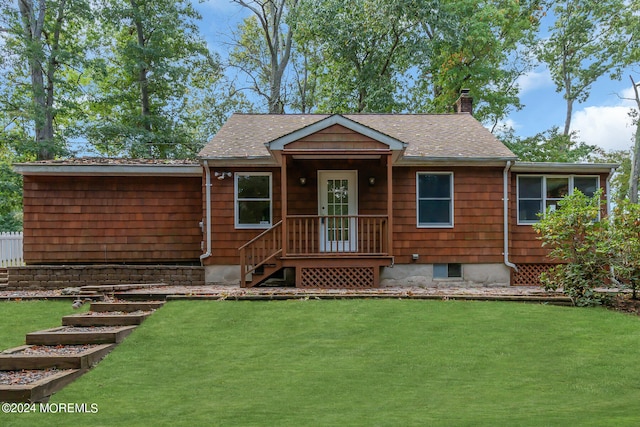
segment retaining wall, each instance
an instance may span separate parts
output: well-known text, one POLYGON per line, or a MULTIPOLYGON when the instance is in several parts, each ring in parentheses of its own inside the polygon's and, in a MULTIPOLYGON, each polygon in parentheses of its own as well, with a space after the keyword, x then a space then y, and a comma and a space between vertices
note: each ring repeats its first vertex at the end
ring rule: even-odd
POLYGON ((98 285, 148 283, 164 283, 177 286, 204 285, 204 268, 200 266, 142 265, 78 265, 70 266, 30 265, 19 267, 9 267, 8 272, 8 290, 33 289, 60 289, 70 287, 78 287, 88 285, 98 285))

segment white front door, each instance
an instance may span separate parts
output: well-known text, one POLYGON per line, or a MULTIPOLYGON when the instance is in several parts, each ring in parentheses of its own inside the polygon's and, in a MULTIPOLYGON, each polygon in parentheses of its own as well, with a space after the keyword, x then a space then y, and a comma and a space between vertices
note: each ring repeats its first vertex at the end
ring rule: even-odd
POLYGON ((320 217, 320 250, 326 252, 357 252, 357 219, 358 209, 357 202, 358 198, 357 191, 357 171, 318 171, 319 194, 318 213, 320 217))

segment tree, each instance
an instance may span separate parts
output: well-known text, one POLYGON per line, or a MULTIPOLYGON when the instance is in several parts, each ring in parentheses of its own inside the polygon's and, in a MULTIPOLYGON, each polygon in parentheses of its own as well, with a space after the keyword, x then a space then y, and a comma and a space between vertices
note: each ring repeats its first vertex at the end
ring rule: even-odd
POLYGON ((450 111, 462 88, 469 89, 474 98, 474 116, 495 128, 496 124, 512 110, 521 108, 518 95, 517 79, 532 67, 532 58, 528 53, 539 25, 540 9, 538 0, 512 2, 498 0, 485 2, 459 0, 455 1, 422 1, 417 12, 420 35, 422 57, 416 65, 419 71, 418 83, 412 92, 413 102, 412 110, 443 113, 450 111))
POLYGON ((621 200, 616 206, 610 218, 610 223, 608 239, 610 251, 610 259, 608 263, 613 269, 616 278, 623 286, 632 290, 632 298, 636 300, 640 289, 640 205, 626 200, 621 200))
POLYGON ((593 155, 602 154, 596 146, 590 145, 578 140, 576 134, 563 135, 556 126, 548 130, 537 134, 531 137, 523 138, 516 136, 512 128, 498 136, 508 148, 518 156, 519 160, 533 162, 577 162, 589 160, 593 155))
POLYGON ((252 82, 252 90, 261 97, 265 98, 269 113, 280 114, 284 113, 285 99, 283 92, 283 83, 285 71, 289 63, 292 52, 294 27, 292 25, 298 4, 298 0, 232 0, 237 4, 251 11, 253 15, 246 19, 240 27, 237 36, 236 45, 230 56, 230 63, 244 72, 252 82))
POLYGON ((538 25, 538 1, 515 2, 498 0, 485 2, 462 0, 445 1, 433 0, 359 0, 347 3, 339 0, 301 1, 296 33, 296 45, 316 52, 320 60, 312 64, 312 73, 317 79, 316 95, 319 111, 334 112, 450 112, 462 88, 470 88, 475 101, 474 115, 482 121, 495 124, 513 108, 520 108, 516 79, 530 67, 530 59, 520 47, 529 44, 538 25))
POLYGON ((619 79, 622 68, 628 63, 632 38, 627 31, 626 23, 632 13, 627 6, 625 0, 570 0, 553 2, 551 10, 555 18, 554 24, 549 28, 550 36, 545 40, 541 41, 537 50, 537 58, 548 66, 557 91, 562 92, 566 105, 566 112, 563 131, 563 135, 569 135, 574 102, 583 102, 588 98, 593 83, 604 75, 619 79))
POLYGON ((25 138, 25 148, 36 153, 38 159, 51 159, 64 150, 66 137, 65 117, 77 108, 77 100, 82 97, 75 78, 85 59, 86 41, 82 29, 91 18, 88 0, 19 0, 16 6, 9 4, 0 5, 0 13, 5 36, 2 45, 5 62, 2 70, 4 83, 0 88, 3 103, 2 114, 9 125, 4 127, 4 131, 11 130, 13 137, 20 135, 25 138))
POLYGON ((577 190, 572 195, 564 197, 558 204, 558 209, 554 211, 548 210, 540 221, 532 227, 541 235, 542 245, 551 249, 549 256, 561 262, 550 269, 548 273, 542 275, 541 279, 547 291, 562 288, 564 293, 571 297, 575 304, 580 306, 598 304, 599 300, 593 289, 604 285, 609 275, 608 265, 610 250, 607 239, 608 231, 608 222, 598 220, 603 207, 602 191, 598 190, 591 199, 577 190))
POLYGON ((640 172, 640 98, 639 91, 640 83, 635 82, 632 76, 630 76, 634 93, 637 110, 633 110, 632 115, 636 124, 635 141, 633 151, 633 161, 631 164, 631 169, 629 185, 629 198, 632 203, 638 203, 638 184, 640 172))
POLYGON ((109 0, 101 12, 101 24, 98 32, 105 35, 100 39, 103 49, 94 59, 90 71, 91 84, 88 88, 90 101, 87 107, 87 136, 92 145, 101 153, 112 156, 125 154, 132 157, 193 157, 205 142, 194 133, 193 106, 199 103, 210 89, 218 84, 222 76, 218 58, 211 55, 199 35, 195 22, 199 17, 188 0, 109 0))
POLYGON ((405 87, 408 83, 406 74, 410 67, 411 53, 415 51, 415 21, 410 7, 403 8, 398 0, 358 0, 348 3, 338 0, 323 0, 313 2, 305 1, 301 3, 297 24, 296 43, 316 53, 320 59, 311 63, 311 73, 317 80, 316 94, 319 112, 396 112, 405 109, 405 87))

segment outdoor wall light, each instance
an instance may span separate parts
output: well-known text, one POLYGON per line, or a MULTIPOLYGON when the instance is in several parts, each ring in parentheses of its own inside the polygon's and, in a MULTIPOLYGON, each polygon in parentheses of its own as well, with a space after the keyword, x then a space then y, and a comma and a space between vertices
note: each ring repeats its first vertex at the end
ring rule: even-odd
POLYGON ((231 177, 233 173, 229 172, 214 172, 214 176, 217 177, 218 180, 224 180, 226 176, 227 177, 231 177))
POLYGON ((374 186, 376 181, 375 177, 369 177, 368 182, 370 186, 374 186))
POLYGON ((300 177, 299 180, 301 186, 305 186, 307 182, 307 181, 306 177, 300 177))

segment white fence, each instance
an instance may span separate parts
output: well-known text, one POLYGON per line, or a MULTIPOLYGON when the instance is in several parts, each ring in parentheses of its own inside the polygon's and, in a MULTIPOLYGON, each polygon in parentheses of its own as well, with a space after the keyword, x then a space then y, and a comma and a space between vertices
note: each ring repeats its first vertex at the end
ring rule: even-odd
POLYGON ((0 232, 0 267, 16 266, 23 265, 23 232, 0 232))

